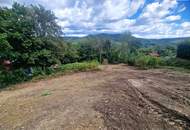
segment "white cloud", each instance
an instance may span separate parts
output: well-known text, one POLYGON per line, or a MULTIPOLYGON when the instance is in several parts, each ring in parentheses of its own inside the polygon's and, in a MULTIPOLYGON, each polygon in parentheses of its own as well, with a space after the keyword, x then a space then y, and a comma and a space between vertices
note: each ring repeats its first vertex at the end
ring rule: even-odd
POLYGON ((184 5, 179 8, 178 13, 180 13, 186 10, 186 7, 184 5))
POLYGON ((134 27, 131 27, 132 32, 136 35, 134 36, 139 36, 145 38, 158 38, 175 37, 179 37, 190 36, 189 32, 190 30, 190 24, 189 22, 185 22, 181 24, 180 25, 180 21, 182 18, 178 13, 183 11, 187 8, 184 8, 184 6, 181 6, 179 9, 179 3, 176 1, 178 0, 164 0, 161 2, 154 2, 148 5, 143 9, 142 13, 138 19, 137 17, 137 21, 134 27))
POLYGON ((52 10, 54 11, 56 16, 61 19, 66 19, 73 22, 74 20, 75 22, 82 21, 86 21, 90 19, 91 18, 92 8, 88 7, 86 3, 84 2, 81 3, 79 7, 79 3, 81 2, 77 1, 74 6, 74 7, 62 9, 56 9, 52 10))
POLYGON ((68 34, 65 36, 70 37, 84 37, 88 35, 89 34, 68 34))
POLYGON ((144 5, 145 1, 143 0, 131 0, 133 1, 129 0, 105 0, 105 3, 104 1, 102 8, 101 6, 101 11, 100 13, 97 17, 101 19, 108 20, 118 20, 124 17, 130 17, 134 15, 138 10, 140 8, 144 5))
MULTIPOLYGON (((96 1, 98 0, 78 0, 71 4, 73 5, 73 6, 62 8, 57 8, 53 10, 58 18, 59 18, 59 25, 60 25, 64 28, 71 28, 74 30, 78 30, 78 28, 83 28, 84 33, 85 32, 95 33, 110 32, 121 32, 125 30, 129 27, 132 22, 133 24, 135 20, 129 20, 128 17, 130 17, 134 15, 138 10, 138 9, 143 7, 145 1, 143 0, 132 0, 134 1, 128 0, 116 0, 118 1, 112 0, 99 0, 99 2, 96 1)), ((66 3, 62 4, 63 5, 66 3)))
POLYGON ((66 21, 59 21, 58 19, 58 25, 63 27, 67 27, 71 25, 70 24, 69 21, 64 20, 66 21))
POLYGON ((114 22, 109 23, 105 25, 105 27, 111 29, 109 30, 114 30, 119 33, 124 31, 129 30, 129 28, 135 24, 136 20, 128 19, 124 19, 114 22))
MULTIPOLYGON (((178 0, 156 0, 153 2, 145 5, 145 0, 52 0, 14 0, 20 3, 23 3, 27 5, 32 4, 41 4, 48 9, 53 10, 55 14, 58 18, 57 23, 63 28, 63 32, 67 35, 72 36, 83 36, 88 34, 105 33, 118 33, 126 31, 131 31, 135 36, 139 36, 145 38, 177 37, 184 36, 190 36, 190 22, 186 22, 180 14, 187 9, 185 5, 179 4, 178 0), (132 17, 138 12, 137 18, 132 17)), ((13 0, 0 0, 0 6, 5 5, 10 6, 13 0)))
POLYGON ((180 25, 184 28, 186 28, 190 30, 190 22, 184 22, 180 25))
POLYGON ((120 0, 116 1, 112 0, 107 0, 103 3, 102 12, 100 14, 99 18, 103 19, 107 20, 105 19, 113 20, 123 18, 121 17, 126 16, 129 10, 129 1, 127 0, 120 0))
POLYGON ((139 19, 142 20, 149 21, 147 22, 153 21, 157 21, 155 20, 159 21, 159 20, 164 18, 169 15, 171 15, 177 6, 177 4, 176 0, 163 0, 163 2, 159 3, 160 2, 155 2, 150 4, 145 7, 139 19))
POLYGON ((12 1, 10 0, 1 0, 0 3, 0 8, 1 6, 4 7, 11 7, 12 1))
POLYGON ((176 16, 173 15, 171 16, 166 17, 166 20, 171 21, 176 21, 181 19, 181 16, 180 15, 176 15, 176 16))
POLYGON ((143 7, 145 3, 145 0, 132 0, 130 4, 130 11, 131 15, 129 16, 131 16, 136 13, 139 9, 143 7))

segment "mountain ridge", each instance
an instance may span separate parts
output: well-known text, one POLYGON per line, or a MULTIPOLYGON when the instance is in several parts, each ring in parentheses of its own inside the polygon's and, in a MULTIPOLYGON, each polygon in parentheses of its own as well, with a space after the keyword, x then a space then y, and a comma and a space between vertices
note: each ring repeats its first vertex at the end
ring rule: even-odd
POLYGON ((169 38, 153 39, 139 38, 131 35, 130 33, 124 33, 112 34, 102 33, 100 34, 90 35, 82 37, 64 37, 65 41, 70 42, 75 42, 79 41, 83 39, 98 38, 105 39, 115 42, 128 42, 132 41, 135 42, 133 41, 140 43, 144 46, 159 45, 173 45, 171 44, 175 45, 181 42, 188 40, 190 40, 190 37, 173 38, 169 38))

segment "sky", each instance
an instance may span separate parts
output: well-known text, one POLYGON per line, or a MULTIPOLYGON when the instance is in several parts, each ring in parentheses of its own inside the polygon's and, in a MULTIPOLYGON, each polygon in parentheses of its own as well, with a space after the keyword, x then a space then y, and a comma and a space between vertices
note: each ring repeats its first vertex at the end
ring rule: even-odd
POLYGON ((122 33, 128 31, 130 31, 134 36, 144 38, 163 38, 186 37, 190 37, 190 0, 4 0, 0 0, 0 6, 4 6, 11 7, 11 4, 15 1, 19 3, 27 5, 34 4, 40 4, 44 6, 44 7, 53 11, 58 19, 57 18, 57 23, 62 27, 63 31, 66 36, 79 36, 77 37, 85 36, 90 34, 109 33, 122 33))

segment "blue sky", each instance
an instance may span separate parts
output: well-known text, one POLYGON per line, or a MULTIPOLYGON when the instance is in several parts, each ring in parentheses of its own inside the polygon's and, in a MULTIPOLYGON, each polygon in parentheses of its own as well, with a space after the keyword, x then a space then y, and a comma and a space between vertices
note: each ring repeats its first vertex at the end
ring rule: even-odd
MULTIPOLYGON (((63 28, 63 32, 68 36, 84 36, 89 34, 108 33, 121 33, 126 31, 130 31, 133 35, 137 37, 148 38, 161 38, 184 37, 190 37, 190 0, 14 0, 15 1, 26 5, 31 4, 40 4, 47 8, 52 10, 58 18, 57 21, 59 25, 63 28)), ((0 5, 10 7, 13 1, 13 0, 0 0, 0 5)))

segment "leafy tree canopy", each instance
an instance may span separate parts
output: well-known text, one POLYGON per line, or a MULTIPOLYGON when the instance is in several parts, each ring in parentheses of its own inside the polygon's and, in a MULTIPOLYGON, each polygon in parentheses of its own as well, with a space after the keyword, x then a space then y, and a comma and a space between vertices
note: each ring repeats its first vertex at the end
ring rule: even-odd
POLYGON ((57 62, 56 59, 54 52, 50 49, 52 45, 50 45, 49 39, 62 36, 61 35, 61 29, 57 24, 55 15, 50 10, 46 10, 43 6, 39 5, 40 6, 33 6, 35 5, 27 6, 21 5, 17 3, 14 3, 10 9, 6 8, 0 8, 0 58, 1 60, 5 59, 9 59, 12 60, 17 67, 25 67, 34 65, 37 66, 49 66, 57 62))

